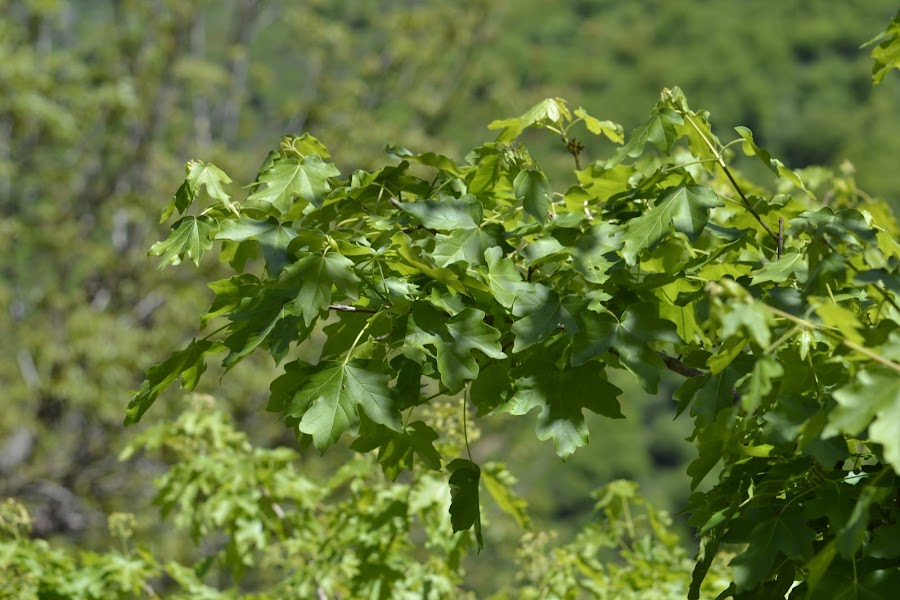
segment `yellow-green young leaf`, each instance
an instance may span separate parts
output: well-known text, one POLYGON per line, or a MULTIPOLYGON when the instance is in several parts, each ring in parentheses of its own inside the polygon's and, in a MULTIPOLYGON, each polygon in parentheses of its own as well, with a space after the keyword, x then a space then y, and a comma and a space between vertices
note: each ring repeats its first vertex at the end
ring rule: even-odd
POLYGON ((550 98, 542 101, 530 109, 520 117, 494 121, 488 125, 488 129, 502 129, 496 140, 497 143, 512 143, 526 128, 536 127, 556 126, 561 129, 562 121, 571 121, 571 115, 564 100, 560 98, 550 98))
POLYGON ((607 120, 602 121, 590 115, 582 108, 579 108, 574 111, 575 116, 583 119, 585 125, 590 132, 596 135, 604 135, 611 141, 618 144, 624 143, 624 133, 623 128, 620 124, 607 120))
POLYGON ((147 254, 154 256, 163 256, 158 268, 162 269, 168 265, 179 265, 185 255, 198 266, 204 252, 212 247, 213 238, 217 224, 214 220, 207 216, 194 217, 188 216, 181 219, 174 224, 167 239, 154 243, 147 254))
POLYGON ((873 84, 879 84, 888 73, 895 68, 900 69, 900 11, 897 15, 892 19, 884 31, 865 44, 865 46, 877 44, 871 53, 874 62, 872 72, 872 78, 873 84))
POLYGON ((756 285, 761 283, 770 282, 782 283, 799 271, 802 272, 806 270, 806 265, 803 254, 798 252, 790 252, 785 254, 778 260, 771 262, 752 272, 752 276, 751 285, 756 285))
POLYGON ((228 175, 211 163, 204 163, 200 161, 193 161, 188 163, 187 172, 187 180, 192 182, 194 189, 198 189, 202 186, 206 187, 207 192, 211 197, 220 201, 225 205, 230 207, 230 196, 224 191, 223 184, 230 184, 232 181, 228 175))
POLYGON ((814 198, 814 194, 807 189, 798 175, 793 171, 784 166, 780 160, 772 158, 769 152, 755 144, 752 133, 747 127, 739 126, 734 128, 743 139, 742 148, 746 156, 755 156, 770 170, 779 177, 787 180, 814 198))
POLYGON ((811 297, 809 300, 818 315, 827 326, 832 327, 836 327, 846 339, 859 344, 864 344, 864 338, 859 332, 863 327, 856 315, 849 310, 833 302, 829 299, 811 297))
POLYGON ((531 528, 531 521, 527 511, 527 502, 512 489, 516 481, 504 464, 496 462, 485 463, 482 473, 482 478, 489 493, 502 511, 514 518, 519 527, 531 528))
POLYGON ((473 528, 479 551, 483 548, 482 526, 480 516, 479 486, 481 471, 478 465, 468 460, 456 458, 447 465, 447 469, 450 473, 449 484, 451 492, 451 502, 450 506, 451 524, 454 532, 463 531, 473 528))

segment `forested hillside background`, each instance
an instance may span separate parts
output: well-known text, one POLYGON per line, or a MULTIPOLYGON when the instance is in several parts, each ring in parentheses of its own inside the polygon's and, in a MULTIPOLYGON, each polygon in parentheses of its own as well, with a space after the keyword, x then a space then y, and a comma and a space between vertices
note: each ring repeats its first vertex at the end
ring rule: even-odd
MULTIPOLYGON (((282 135, 309 131, 329 146, 344 174, 382 161, 385 142, 454 155, 491 136, 484 126, 499 115, 517 115, 544 97, 561 96, 599 116, 632 127, 642 120, 664 86, 678 85, 721 127, 746 124, 764 146, 793 167, 838 166, 862 188, 899 206, 895 164, 900 153, 900 82, 895 78, 873 90, 868 52, 858 49, 897 12, 890 0, 630 1, 473 0, 469 2, 313 0, 102 1, 0 0, 0 338, 0 384, 5 408, 0 414, 0 495, 21 499, 35 516, 35 535, 87 548, 105 543, 107 513, 147 506, 153 493, 149 482, 164 464, 150 456, 119 463, 114 456, 138 430, 122 428, 124 407, 147 367, 184 342, 210 297, 191 270, 156 271, 146 249, 166 231, 155 223, 191 158, 204 158, 249 181, 257 168, 247 157, 261 157, 282 135)), ((693 456, 688 423, 675 420, 669 384, 654 399, 624 380, 631 401, 623 407, 629 419, 610 427, 563 465, 549 446, 517 443, 533 436, 529 423, 508 423, 480 432, 479 455, 501 448, 541 524, 570 537, 591 510, 590 490, 619 477, 637 480, 650 498, 675 512, 686 502, 684 465, 693 456)), ((262 447, 293 440, 263 412, 275 366, 249 359, 220 388, 214 375, 204 385, 262 447)), ((144 510, 137 527, 157 550, 177 556, 184 546, 155 513, 144 510)), ((477 581, 508 567, 495 542, 470 568, 477 581)), ((308 451, 302 468, 309 473, 327 473, 343 458, 308 451)), ((538 141, 550 173, 571 167, 571 155, 538 141)), ((184 400, 173 392, 157 408, 150 422, 181 413, 184 400)), ((497 515, 496 541, 518 535, 515 524, 497 515)), ((218 265, 207 261, 200 270, 214 274, 218 265)))

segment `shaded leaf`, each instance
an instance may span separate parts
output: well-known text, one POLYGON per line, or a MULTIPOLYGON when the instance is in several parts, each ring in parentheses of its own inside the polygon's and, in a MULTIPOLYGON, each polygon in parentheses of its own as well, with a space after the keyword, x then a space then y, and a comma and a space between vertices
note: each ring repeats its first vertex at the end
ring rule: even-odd
POLYGON ((482 528, 480 514, 479 485, 481 470, 476 464, 468 460, 456 458, 447 465, 447 469, 451 474, 449 480, 451 495, 450 511, 452 528, 454 532, 463 531, 473 528, 479 551, 483 548, 482 528))
POLYGON ((513 383, 514 391, 511 398, 496 410, 522 416, 535 408, 540 409, 537 419, 536 429, 537 437, 542 441, 552 439, 557 454, 564 459, 589 442, 589 434, 582 410, 586 409, 609 418, 623 418, 617 398, 622 391, 606 379, 602 369, 593 364, 561 370, 543 360, 533 360, 527 362, 513 374, 516 378, 513 383))

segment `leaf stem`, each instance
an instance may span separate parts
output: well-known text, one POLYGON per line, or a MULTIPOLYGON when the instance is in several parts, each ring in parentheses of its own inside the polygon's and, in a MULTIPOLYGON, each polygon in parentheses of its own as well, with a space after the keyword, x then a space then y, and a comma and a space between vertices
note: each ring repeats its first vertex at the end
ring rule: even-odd
POLYGON ((463 401, 462 422, 463 433, 466 450, 470 462, 474 462, 471 452, 467 432, 467 408, 469 397, 469 392, 470 388, 468 383, 462 401, 463 401))
POLYGON ((766 309, 777 316, 791 321, 803 327, 820 331, 824 334, 841 343, 850 349, 868 358, 900 373, 900 364, 890 360, 862 346, 827 328, 798 317, 769 305, 763 304, 766 309))
POLYGON ((371 324, 374 318, 374 316, 367 319, 365 326, 361 329, 347 353, 342 366, 345 368, 349 361, 353 351, 359 342, 364 333, 365 333, 371 324))
POLYGON ((777 241, 778 237, 772 229, 765 223, 760 215, 753 207, 728 168, 721 154, 703 132, 693 119, 687 112, 679 111, 683 115, 698 134, 713 154, 716 160, 731 183, 733 187, 742 199, 744 206, 759 223, 770 236, 777 241))

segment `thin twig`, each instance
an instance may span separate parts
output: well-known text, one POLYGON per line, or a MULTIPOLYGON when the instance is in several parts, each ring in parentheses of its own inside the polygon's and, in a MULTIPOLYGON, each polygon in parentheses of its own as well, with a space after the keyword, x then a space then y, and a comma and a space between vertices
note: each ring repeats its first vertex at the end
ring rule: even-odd
POLYGON ((764 222, 762 218, 752 205, 729 170, 721 154, 694 121, 688 113, 682 113, 698 134, 713 154, 722 169, 734 188, 741 198, 745 207, 764 229, 773 239, 778 240, 778 237, 772 229, 764 222))
POLYGON ((783 253, 784 235, 784 218, 779 216, 779 229, 777 237, 777 258, 780 259, 783 253))
POLYGON ((331 304, 328 309, 332 310, 346 312, 373 313, 377 313, 379 309, 372 308, 368 307, 360 307, 348 305, 336 304, 331 304))
POLYGON ((782 318, 789 320, 802 326, 819 331, 837 341, 843 344, 852 350, 870 359, 894 370, 900 373, 900 364, 890 360, 854 342, 835 332, 811 322, 766 304, 762 304, 763 307, 772 313, 782 318))
POLYGON ((705 372, 687 365, 678 359, 668 355, 660 351, 658 354, 667 368, 671 371, 689 378, 705 375, 705 372))

